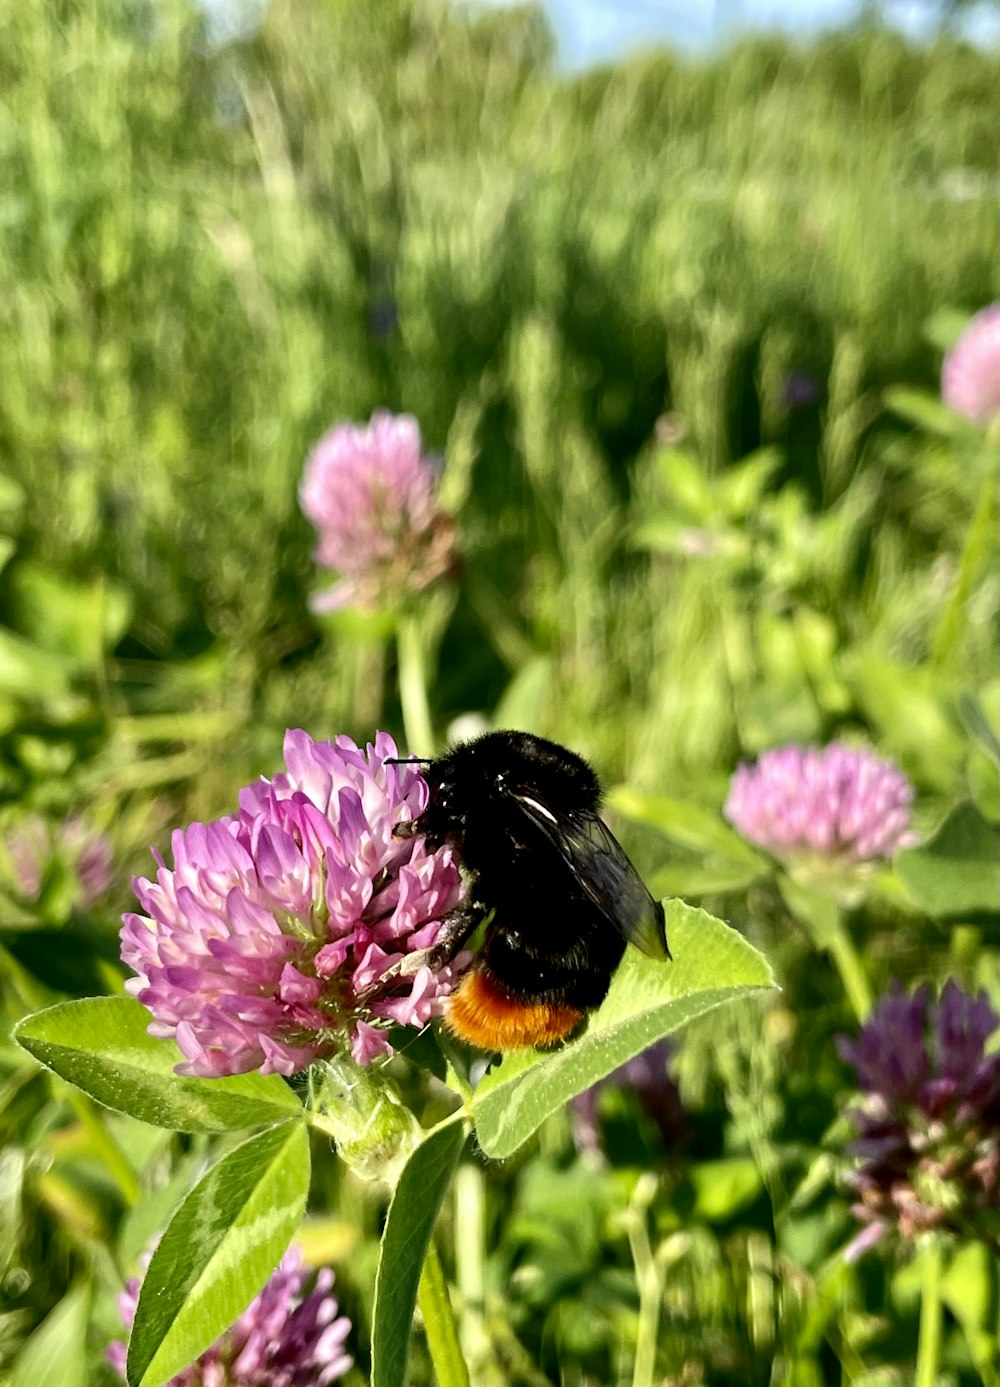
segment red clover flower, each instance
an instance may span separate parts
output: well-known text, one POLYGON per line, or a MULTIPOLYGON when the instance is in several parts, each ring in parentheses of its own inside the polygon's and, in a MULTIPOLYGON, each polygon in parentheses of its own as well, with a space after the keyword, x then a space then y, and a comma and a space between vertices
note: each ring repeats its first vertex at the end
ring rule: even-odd
POLYGON ((299 495, 302 509, 318 530, 316 562, 341 574, 343 580, 314 599, 314 610, 327 612, 352 604, 373 610, 399 600, 400 596, 419 591, 453 568, 453 523, 438 507, 435 495, 438 468, 423 454, 418 423, 411 417, 377 410, 367 426, 339 423, 320 440, 308 459, 299 495))
POLYGON ((852 1209, 864 1226, 845 1254, 854 1259, 894 1229, 904 1240, 930 1229, 983 1239, 1000 1251, 1000 1052, 987 1053, 986 1044, 1000 1022, 984 991, 973 997, 949 980, 936 1004, 926 984, 910 998, 895 989, 881 999, 856 1040, 838 1038, 839 1054, 855 1068, 863 1103, 848 1114, 859 1136, 846 1149, 860 1161, 847 1180, 860 1201, 852 1209))
POLYGON ((431 852, 422 837, 394 838, 394 827, 417 818, 427 803, 428 787, 414 764, 388 764, 397 753, 392 737, 381 731, 363 753, 346 735, 318 744, 302 731, 288 731, 284 747, 286 771, 241 790, 238 812, 210 823, 195 823, 172 834, 173 868, 157 854, 156 880, 136 879, 133 885, 143 912, 124 915, 122 958, 137 975, 125 985, 152 1013, 151 1035, 175 1038, 186 1059, 177 1072, 205 1076, 231 1075, 254 1070, 291 1074, 320 1056, 347 1049, 361 1065, 392 1052, 384 1027, 392 1023, 421 1026, 439 1012, 465 959, 432 972, 422 957, 462 895, 461 875, 448 847, 431 852))
POLYGON ((600 1094, 607 1089, 631 1090, 636 1096, 642 1109, 658 1128, 665 1147, 669 1150, 675 1149, 687 1136, 687 1123, 678 1086, 666 1068, 675 1048, 669 1039, 655 1043, 586 1090, 573 1098, 571 1106, 574 1141, 579 1151, 601 1151, 604 1145, 599 1109, 600 1094))
POLYGON ((942 398, 950 408, 976 422, 986 424, 1000 416, 1000 300, 985 308, 975 315, 943 362, 941 381, 942 398))
MULTIPOLYGON (((319 1270, 311 1292, 302 1294, 306 1277, 300 1249, 294 1246, 286 1254, 264 1288, 232 1326, 195 1363, 170 1379, 164 1387, 325 1387, 343 1374, 353 1361, 343 1348, 351 1326, 346 1316, 338 1316, 338 1302, 330 1293, 335 1277, 330 1269, 319 1270)), ((142 1280, 131 1277, 118 1301, 122 1319, 128 1329, 134 1320, 142 1280)), ((127 1352, 125 1341, 114 1341, 106 1350, 106 1359, 124 1378, 127 1352)))
POLYGON ((86 910, 108 893, 114 882, 112 845, 104 834, 87 826, 80 817, 70 816, 57 826, 32 812, 16 823, 4 837, 7 871, 14 894, 22 901, 34 904, 41 896, 49 873, 58 861, 71 870, 74 881, 72 902, 86 910))
POLYGON ((823 749, 786 746, 763 753, 755 765, 741 764, 733 777, 724 814, 744 837, 777 857, 825 859, 848 867, 889 856, 909 841, 909 805, 914 793, 908 780, 892 762, 835 742, 823 749))

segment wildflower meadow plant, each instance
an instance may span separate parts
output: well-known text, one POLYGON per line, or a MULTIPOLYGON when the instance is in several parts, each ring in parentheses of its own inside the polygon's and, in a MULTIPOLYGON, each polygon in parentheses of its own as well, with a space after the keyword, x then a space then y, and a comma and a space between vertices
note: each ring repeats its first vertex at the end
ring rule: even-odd
MULTIPOLYGON (((340 1315, 337 1299, 331 1294, 335 1274, 326 1267, 318 1272, 311 1290, 305 1291, 307 1276, 300 1247, 292 1245, 260 1293, 232 1326, 191 1365, 169 1379, 163 1387, 325 1387, 343 1375, 354 1361, 344 1348, 351 1326, 348 1317, 340 1315)), ((118 1300, 124 1327, 132 1327, 142 1284, 140 1278, 131 1278, 118 1300)), ((124 1378, 126 1369, 127 1344, 116 1340, 105 1350, 108 1361, 124 1378)))
POLYGON ((71 816, 56 825, 38 814, 32 813, 13 824, 3 838, 4 884, 20 902, 33 903, 38 900, 52 871, 60 864, 67 870, 72 880, 68 885, 67 896, 73 905, 87 910, 109 893, 114 883, 113 848, 106 835, 90 827, 79 817, 71 816))
POLYGON ((403 597, 418 592, 449 571, 454 561, 454 531, 452 522, 439 507, 435 496, 438 468, 423 452, 419 426, 413 417, 376 410, 367 426, 339 423, 321 439, 308 458, 300 491, 302 509, 319 531, 315 558, 321 566, 340 572, 342 580, 313 599, 313 609, 326 613, 352 604, 369 610, 398 605, 403 597))
POLYGON ((1000 417, 1000 300, 985 308, 975 315, 943 362, 941 384, 942 398, 949 407, 977 423, 987 424, 1000 417))
POLYGON ((924 1232, 939 1231, 982 1240, 1000 1253, 1000 1053, 986 1049, 1000 1022, 984 991, 973 997, 949 979, 936 1002, 929 984, 908 997, 896 988, 881 999, 855 1041, 842 1036, 837 1043, 841 1056, 854 1068, 863 1101, 849 1113, 858 1135, 846 1149, 858 1162, 846 1179, 859 1199, 852 1210, 863 1225, 846 1252, 853 1259, 894 1232, 904 1243, 924 1232))
POLYGON ((746 839, 781 859, 812 857, 851 866, 890 856, 909 841, 910 805, 914 792, 908 780, 893 763, 864 750, 851 748, 836 742, 824 748, 781 747, 764 753, 754 765, 741 764, 733 778, 724 811, 728 819, 746 839))
POLYGON ((462 894, 461 876, 447 846, 431 853, 421 838, 397 839, 393 828, 418 817, 427 802, 427 785, 414 764, 392 764, 398 749, 390 736, 381 732, 363 752, 348 736, 317 744, 303 731, 288 731, 284 742, 286 771, 241 790, 236 814, 174 832, 172 868, 159 857, 156 878, 133 882, 143 912, 124 916, 121 957, 136 975, 126 986, 152 1013, 151 1035, 175 1037, 186 1059, 179 1072, 212 1077, 256 1070, 289 1075, 318 1057, 348 1047, 358 1064, 392 1052, 385 1028, 393 1024, 420 1026, 439 1011, 463 961, 434 971, 419 961, 462 894))

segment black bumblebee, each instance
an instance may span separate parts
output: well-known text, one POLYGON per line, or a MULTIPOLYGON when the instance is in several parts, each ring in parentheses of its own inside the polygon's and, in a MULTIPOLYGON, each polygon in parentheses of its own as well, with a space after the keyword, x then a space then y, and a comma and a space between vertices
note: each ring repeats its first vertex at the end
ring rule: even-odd
POLYGON ((469 901, 450 917, 431 953, 432 967, 452 959, 475 929, 491 916, 483 942, 448 1005, 446 1025, 466 1042, 488 1051, 553 1045, 577 1031, 589 1010, 602 1003, 628 940, 653 958, 669 958, 662 905, 654 901, 622 848, 599 816, 602 789, 594 772, 582 758, 556 743, 519 731, 497 731, 458 746, 426 766, 430 802, 418 819, 396 829, 403 836, 424 835, 432 847, 450 843, 472 880, 469 901))

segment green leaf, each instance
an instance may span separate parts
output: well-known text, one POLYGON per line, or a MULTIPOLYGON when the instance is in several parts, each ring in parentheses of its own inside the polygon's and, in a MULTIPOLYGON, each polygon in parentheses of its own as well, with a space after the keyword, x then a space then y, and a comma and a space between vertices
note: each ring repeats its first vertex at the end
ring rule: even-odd
POLYGON ((957 710, 960 720, 972 739, 991 761, 996 768, 1000 771, 1000 740, 990 723, 980 701, 973 695, 966 691, 960 695, 957 701, 957 710))
POLYGON ((603 1005, 592 1015, 586 1032, 577 1040, 553 1053, 522 1050, 510 1053, 479 1083, 472 1104, 478 1142, 489 1156, 508 1157, 533 1134, 541 1123, 576 1095, 678 1027, 730 1000, 773 986, 773 976, 765 959, 736 932, 716 918, 676 901, 666 902, 667 934, 674 962, 657 961, 628 949, 603 1005))
POLYGON ((71 1290, 47 1316, 23 1346, 9 1375, 3 1378, 6 1387, 87 1387, 86 1335, 90 1298, 89 1288, 84 1285, 71 1290))
POLYGON ((895 859, 895 867, 913 899, 932 916, 953 918, 984 913, 996 913, 1000 907, 1000 829, 986 822, 971 803, 965 802, 954 808, 929 843, 899 853, 895 859))
POLYGON ((696 1194, 694 1211, 697 1216, 710 1222, 726 1221, 755 1200, 763 1188, 761 1173, 755 1161, 749 1157, 731 1157, 718 1160, 698 1162, 692 1166, 690 1176, 696 1194))
POLYGON ((813 946, 820 948, 829 948, 841 926, 841 911, 835 900, 781 872, 778 877, 778 886, 783 899, 791 914, 805 929, 813 946))
POLYGON ((208 1079, 177 1076, 172 1070, 182 1057, 174 1043, 148 1036, 149 1013, 137 1000, 122 996, 92 998, 60 1003, 23 1019, 13 1033, 18 1043, 47 1067, 109 1108, 154 1125, 187 1132, 236 1130, 285 1120, 302 1110, 296 1096, 279 1077, 254 1074, 208 1079))
POLYGON ((932 313, 922 326, 922 334, 927 341, 944 353, 952 349, 969 325, 972 314, 944 307, 932 313))
POLYGON ((959 1323, 965 1336, 971 1355, 985 1387, 1000 1387, 1000 1341, 996 1321, 997 1263, 984 1243, 969 1243, 957 1250, 951 1258, 941 1284, 942 1300, 959 1323))
POLYGON ((308 1134, 304 1123, 295 1120, 267 1129, 231 1150, 202 1178, 180 1205, 155 1250, 141 1289, 128 1350, 127 1375, 128 1387, 159 1387, 201 1355, 243 1312, 276 1267, 301 1220, 308 1192, 310 1171, 308 1134))
POLYGON ((419 1280, 436 1218, 466 1137, 466 1125, 456 1120, 439 1125, 413 1152, 399 1177, 383 1229, 375 1288, 372 1330, 372 1364, 371 1387, 400 1387, 405 1381, 413 1315, 419 1280))
POLYGON ((929 432, 946 437, 967 436, 974 432, 975 428, 968 419, 950 409, 934 396, 908 387, 896 386, 884 391, 884 399, 889 408, 906 420, 929 432))
POLYGON ((651 892, 658 897, 673 896, 688 897, 732 892, 744 890, 760 876, 760 869, 747 863, 734 862, 710 856, 701 861, 689 863, 672 863, 651 873, 647 881, 651 892))
POLYGON ((656 468, 661 483, 669 498, 670 508, 697 525, 707 523, 714 516, 716 508, 711 486, 702 463, 691 454, 672 448, 661 448, 656 455, 656 468))
POLYGON ((46 651, 8 630, 0 629, 0 692, 35 701, 65 695, 69 689, 69 670, 67 661, 46 651))
POLYGON ((89 582, 76 582, 44 565, 26 561, 18 565, 12 576, 13 603, 19 629, 46 650, 89 665, 97 664, 103 652, 117 644, 127 627, 131 611, 131 601, 125 589, 101 576, 89 582))
POLYGON ((608 808, 628 819, 652 827, 672 841, 704 854, 715 854, 731 863, 745 864, 761 875, 769 870, 767 860, 755 851, 713 811, 691 802, 621 786, 611 790, 607 797, 608 808))
MULTIPOLYGON (((140 1256, 160 1234, 184 1196, 188 1193, 204 1170, 205 1152, 203 1142, 197 1142, 194 1148, 174 1166, 166 1183, 158 1186, 148 1193, 128 1211, 119 1227, 117 1250, 120 1263, 129 1266, 138 1261, 140 1256)), ((144 1127, 133 1129, 144 1132, 144 1127)))
POLYGON ((717 487, 723 510, 732 520, 742 520, 757 507, 761 497, 784 460, 782 450, 775 448, 761 448, 745 458, 738 464, 727 469, 718 482, 717 487))

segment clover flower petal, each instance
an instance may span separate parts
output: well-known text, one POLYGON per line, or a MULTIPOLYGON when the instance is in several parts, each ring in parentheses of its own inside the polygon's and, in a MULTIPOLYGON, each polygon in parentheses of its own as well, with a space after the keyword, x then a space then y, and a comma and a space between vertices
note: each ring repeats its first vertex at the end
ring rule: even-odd
MULTIPOLYGON (((311 1290, 303 1293, 307 1276, 300 1248, 292 1246, 257 1297, 227 1331, 189 1367, 170 1379, 166 1387, 271 1387, 324 1387, 341 1376, 353 1363, 344 1346, 351 1327, 348 1318, 338 1314, 338 1302, 331 1292, 335 1277, 326 1267, 318 1272, 311 1290)), ((134 1320, 142 1280, 131 1277, 117 1303, 126 1329, 134 1320)), ((114 1341, 104 1355, 115 1370, 124 1377, 128 1346, 122 1341, 114 1341)), ((148 1266, 149 1254, 142 1259, 148 1266)))
POLYGON ((35 812, 16 819, 4 834, 0 854, 0 878, 16 898, 29 904, 39 900, 48 877, 56 863, 60 863, 71 872, 75 883, 72 893, 72 904, 86 910, 107 894, 114 882, 112 845, 106 835, 90 827, 79 817, 71 815, 56 825, 35 812))
POLYGON ((838 1038, 839 1053, 853 1067, 864 1098, 849 1114, 857 1134, 846 1150, 858 1163, 845 1178, 859 1200, 853 1209, 863 1226, 846 1253, 853 1259, 894 1230, 905 1240, 929 1228, 980 1237, 1000 1249, 1000 1054, 987 1051, 987 1043, 1000 1022, 984 992, 972 997, 950 979, 936 1002, 928 985, 907 996, 896 988, 882 998, 856 1039, 838 1038))
POLYGON ((824 748, 780 747, 762 754, 755 765, 741 764, 733 777, 724 811, 727 818, 745 838, 781 858, 806 853, 858 863, 888 856, 911 840, 909 833, 909 805, 914 793, 907 779, 892 762, 835 742, 824 748))
POLYGON ((172 835, 172 868, 158 858, 156 877, 133 882, 142 912, 126 914, 121 935, 123 961, 137 974, 125 986, 152 1012, 151 1034, 175 1037, 185 1059, 178 1072, 207 1076, 260 1071, 290 1074, 326 1052, 347 1048, 367 1060, 392 1051, 382 1031, 387 1024, 420 1025, 439 1013, 465 959, 431 972, 418 956, 433 945, 443 921, 461 900, 461 877, 448 847, 430 852, 422 838, 394 838, 396 824, 415 819, 427 803, 427 786, 415 765, 389 763, 397 748, 384 732, 363 752, 347 737, 316 744, 302 731, 289 731, 285 743, 286 771, 241 790, 237 814, 206 824, 196 823, 172 835))
POLYGON ((995 302, 975 315, 943 362, 941 382, 942 399, 955 411, 976 422, 987 423, 1000 416, 1000 302, 995 302))
POLYGON ((423 453, 419 428, 414 418, 376 410, 367 426, 339 423, 320 440, 307 461, 299 498, 304 513, 318 529, 318 540, 314 556, 319 565, 338 571, 344 580, 314 599, 314 609, 327 612, 352 603, 370 609, 389 604, 404 594, 419 591, 453 567, 453 526, 435 499, 437 469, 423 453))

